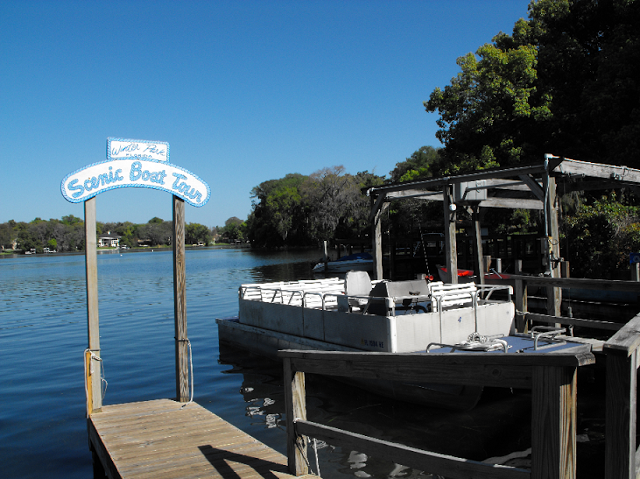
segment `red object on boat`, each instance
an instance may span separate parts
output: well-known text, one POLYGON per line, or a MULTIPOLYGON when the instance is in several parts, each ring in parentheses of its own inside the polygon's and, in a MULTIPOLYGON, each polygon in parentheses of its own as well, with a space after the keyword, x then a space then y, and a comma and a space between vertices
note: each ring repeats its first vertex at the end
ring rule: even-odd
MULTIPOLYGON (((471 270, 458 269, 458 276, 466 277, 475 275, 473 274, 475 273, 471 270)), ((447 268, 439 268, 445 273, 447 273, 447 268)))

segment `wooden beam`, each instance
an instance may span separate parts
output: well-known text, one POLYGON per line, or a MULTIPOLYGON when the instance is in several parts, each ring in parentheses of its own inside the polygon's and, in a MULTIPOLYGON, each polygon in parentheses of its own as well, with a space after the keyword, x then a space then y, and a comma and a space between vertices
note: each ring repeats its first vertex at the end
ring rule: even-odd
POLYGON ((610 179, 625 183, 631 183, 640 184, 640 170, 629 168, 625 166, 620 166, 594 163, 562 158, 558 166, 554 167, 554 172, 566 175, 610 179))
MULTIPOLYGON (((560 257, 560 243, 558 217, 558 203, 556 193, 556 187, 555 178, 551 177, 546 170, 543 179, 543 183, 546 194, 545 215, 546 229, 548 244, 548 251, 546 257, 551 277, 560 278, 560 267, 558 261, 560 257)), ((547 288, 547 313, 552 316, 561 316, 561 310, 562 292, 560 288, 551 286, 547 288)))
POLYGON ((594 320, 564 317, 551 316, 547 315, 531 313, 527 313, 524 318, 527 320, 542 322, 552 324, 570 325, 598 329, 613 331, 619 331, 623 326, 623 324, 609 321, 594 320))
POLYGON ((596 362, 594 356, 586 349, 579 348, 573 353, 561 353, 549 355, 488 354, 471 352, 439 354, 391 353, 311 351, 284 350, 278 352, 278 357, 291 359, 293 368, 297 371, 341 377, 358 377, 368 379, 383 379, 401 381, 450 384, 466 384, 476 386, 510 387, 531 388, 532 370, 533 366, 565 366, 576 367, 596 362))
POLYGON ((606 342, 603 348, 605 352, 619 353, 628 356, 634 353, 640 346, 640 314, 638 314, 628 322, 615 334, 606 342))
POLYGON ((512 275, 511 278, 521 280, 532 286, 552 286, 564 288, 592 289, 610 291, 619 291, 636 292, 640 295, 640 285, 634 281, 611 280, 584 278, 555 278, 543 276, 512 275))
POLYGON ((456 239, 456 206, 453 200, 452 193, 452 187, 446 184, 443 188, 443 195, 444 199, 443 203, 444 223, 445 245, 445 266, 450 277, 450 284, 458 284, 457 252, 456 239))
POLYGON ((631 479, 636 478, 636 437, 637 393, 637 370, 638 366, 637 355, 635 351, 631 355, 621 354, 607 348, 606 342, 603 351, 607 352, 606 363, 606 410, 605 433, 605 479, 631 479))
POLYGON ((479 206, 475 205, 471 207, 472 211, 473 231, 475 248, 474 246, 474 268, 480 284, 484 285, 485 283, 484 273, 486 269, 485 265, 483 263, 483 251, 480 220, 479 206))
POLYGON ((526 184, 537 199, 542 202, 544 201, 544 191, 541 185, 530 175, 520 175, 520 177, 526 184))
POLYGON ((84 202, 85 226, 85 258, 88 326, 88 348, 90 352, 88 363, 89 390, 88 413, 100 411, 102 407, 102 394, 101 387, 102 383, 100 362, 93 357, 100 358, 99 308, 98 301, 97 243, 96 232, 96 196, 84 202))
POLYGON ((420 471, 424 471, 454 479, 465 479, 471 477, 481 479, 527 479, 531 477, 530 471, 501 465, 491 464, 423 450, 388 441, 382 440, 308 421, 298 421, 295 425, 301 434, 320 439, 330 444, 338 444, 343 448, 361 451, 381 459, 386 459, 420 471))
POLYGON ((186 263, 185 240, 185 209, 184 200, 176 196, 172 196, 173 212, 173 279, 174 301, 175 351, 176 390, 177 402, 189 402, 189 347, 187 331, 186 288, 186 263))
POLYGON ((383 263, 382 240, 382 215, 385 204, 388 208, 388 203, 382 203, 381 199, 383 196, 381 195, 372 209, 373 218, 372 227, 372 250, 373 254, 374 278, 379 280, 383 279, 383 263))
POLYGON ((308 465, 306 461, 307 453, 307 446, 305 438, 300 435, 296 429, 296 420, 307 420, 306 409, 306 398, 305 373, 297 370, 293 368, 291 359, 285 358, 283 362, 285 405, 285 410, 287 425, 287 444, 288 466, 289 472, 297 476, 309 474, 308 465))
POLYGON ((543 210, 543 203, 535 199, 513 198, 490 197, 478 203, 480 207, 518 209, 522 209, 543 210))
POLYGON ((387 194, 387 198, 396 199, 407 199, 411 198, 427 200, 432 201, 443 201, 443 197, 441 191, 434 192, 426 190, 408 190, 404 191, 391 192, 387 194))
POLYGON ((569 367, 534 367, 533 379, 532 404, 532 479, 575 479, 576 475, 576 369, 569 367))
POLYGON ((459 175, 419 181, 400 184, 383 186, 370 188, 370 194, 389 193, 393 191, 399 191, 415 189, 418 190, 438 189, 450 184, 474 181, 479 180, 517 177, 524 174, 540 174, 545 170, 543 165, 528 166, 512 168, 488 170, 459 175))

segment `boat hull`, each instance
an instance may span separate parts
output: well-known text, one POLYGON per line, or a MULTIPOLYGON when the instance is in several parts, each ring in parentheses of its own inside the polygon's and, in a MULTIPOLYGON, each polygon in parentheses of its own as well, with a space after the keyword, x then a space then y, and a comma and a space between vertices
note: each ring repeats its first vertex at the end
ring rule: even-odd
MULTIPOLYGON (((463 411, 470 410, 477 404, 482 392, 483 387, 428 384, 412 384, 392 381, 372 380, 365 380, 350 378, 347 382, 375 394, 392 399, 424 406, 463 411)), ((298 336, 240 323, 238 318, 216 319, 220 342, 229 344, 262 356, 277 359, 277 352, 284 349, 344 351, 361 351, 361 349, 298 336)))

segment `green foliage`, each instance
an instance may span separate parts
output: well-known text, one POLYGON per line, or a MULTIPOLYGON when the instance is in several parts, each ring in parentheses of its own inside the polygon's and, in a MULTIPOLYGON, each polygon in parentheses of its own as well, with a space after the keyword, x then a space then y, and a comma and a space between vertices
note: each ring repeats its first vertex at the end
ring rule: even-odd
POLYGON ((444 90, 436 87, 425 104, 426 111, 439 113, 437 138, 445 145, 443 156, 447 160, 440 173, 447 174, 498 166, 506 166, 538 161, 547 152, 564 156, 636 167, 640 164, 640 84, 636 72, 640 59, 640 2, 624 0, 538 0, 529 4, 529 20, 518 20, 511 35, 500 33, 476 51, 458 59, 461 71, 444 90))
POLYGON ((433 176, 440 160, 440 150, 429 146, 423 146, 404 161, 397 163, 395 169, 390 172, 390 182, 404 182, 421 180, 433 176))
POLYGON ((285 178, 263 182, 252 190, 253 210, 247 221, 247 233, 252 245, 259 247, 280 247, 314 245, 321 241, 339 237, 352 237, 362 234, 368 227, 369 201, 362 189, 382 184, 384 179, 366 171, 360 172, 355 175, 345 174, 342 166, 320 169, 309 176, 297 174, 289 174, 285 178))
POLYGON ((241 242, 245 242, 247 234, 247 223, 236 217, 232 217, 227 219, 223 228, 218 228, 218 232, 221 236, 223 242, 232 243, 241 242))
POLYGON ((210 232, 207 226, 197 223, 188 223, 185 228, 185 244, 200 244, 209 245, 211 238, 210 232))
POLYGON ((563 233, 570 240, 570 244, 565 254, 570 261, 574 275, 582 277, 603 278, 616 278, 620 276, 628 278, 629 253, 640 251, 640 207, 626 206, 617 201, 615 195, 610 198, 603 197, 589 205, 580 205, 574 215, 564 218, 563 233))

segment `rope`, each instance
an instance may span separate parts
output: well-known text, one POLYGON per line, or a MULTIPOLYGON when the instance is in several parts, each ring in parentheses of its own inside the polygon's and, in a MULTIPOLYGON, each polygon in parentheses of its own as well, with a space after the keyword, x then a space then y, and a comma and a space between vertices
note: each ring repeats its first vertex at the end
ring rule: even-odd
POLYGON ((190 400, 186 403, 181 406, 183 408, 187 406, 188 404, 193 403, 194 391, 194 386, 193 365, 192 352, 192 348, 189 338, 183 339, 176 339, 176 341, 186 342, 188 346, 189 350, 190 374, 188 379, 190 386, 190 400))
MULTIPOLYGON (((100 351, 98 350, 92 350, 88 348, 84 350, 83 356, 83 360, 85 377, 86 378, 88 377, 87 370, 87 362, 84 357, 88 351, 90 354, 90 370, 91 374, 96 374, 91 371, 91 361, 95 360, 100 362, 100 366, 98 371, 101 381, 101 397, 103 401, 106 394, 108 383, 105 378, 104 367, 104 363, 101 357, 97 356, 94 351, 100 351)), ((85 380, 85 389, 86 405, 87 415, 89 412, 89 404, 90 390, 89 381, 85 380)))
POLYGON ((313 447, 315 456, 316 464, 317 476, 320 477, 321 477, 319 462, 318 454, 317 449, 317 442, 316 438, 313 438, 313 447))
POLYGON ((422 244, 424 260, 426 265, 427 271, 427 282, 431 282, 430 278, 431 276, 429 267, 427 254, 422 231, 420 222, 418 222, 421 244, 422 244))
MULTIPOLYGON (((305 462, 307 467, 311 473, 319 477, 320 477, 320 471, 319 460, 317 450, 317 442, 316 438, 311 439, 306 436, 299 435, 301 438, 308 443, 312 443, 315 455, 316 469, 317 473, 313 472, 310 462, 305 449, 301 445, 302 441, 296 440, 295 443, 305 462)), ((294 419, 294 426, 296 421, 294 419)))

